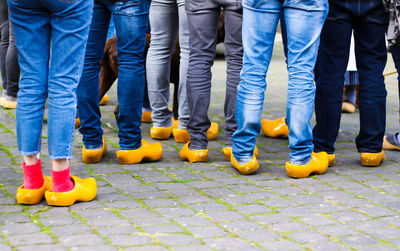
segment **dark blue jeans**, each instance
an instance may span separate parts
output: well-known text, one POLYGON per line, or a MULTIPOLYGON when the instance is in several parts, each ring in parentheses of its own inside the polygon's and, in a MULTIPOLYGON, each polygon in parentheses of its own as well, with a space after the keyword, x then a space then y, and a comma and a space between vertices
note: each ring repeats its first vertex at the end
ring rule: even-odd
MULTIPOLYGON (((395 44, 390 46, 390 50, 395 66, 396 69, 398 73, 398 83, 399 97, 399 101, 400 99, 400 46, 399 44, 395 44)), ((400 111, 400 106, 399 108, 399 113, 400 111)))
POLYGON ((313 130, 315 152, 324 151, 332 154, 335 150, 334 146, 339 130, 340 124, 344 77, 348 61, 352 29, 354 29, 355 49, 357 68, 359 72, 359 95, 360 129, 356 141, 358 152, 379 152, 382 148, 382 142, 385 130, 386 107, 386 91, 384 82, 383 71, 386 63, 387 53, 385 42, 385 33, 387 29, 388 17, 384 10, 381 0, 372 0, 367 2, 362 0, 329 0, 330 10, 322 32, 318 58, 316 68, 316 97, 315 101, 316 125, 313 130))
POLYGON ((146 37, 145 37, 148 21, 148 13, 150 5, 150 0, 142 1, 135 0, 123 1, 96 0, 94 6, 94 10, 85 59, 85 65, 83 75, 78 87, 78 106, 79 116, 82 124, 80 128, 84 144, 87 149, 92 149, 100 147, 102 143, 102 132, 100 119, 99 100, 99 82, 100 62, 103 57, 103 52, 107 34, 110 18, 112 13, 117 36, 117 46, 119 66, 119 74, 117 92, 118 92, 119 112, 118 121, 120 144, 121 150, 138 149, 141 145, 141 119, 145 80, 144 65, 144 53, 146 37))
POLYGON ((55 159, 71 158, 76 109, 76 90, 83 68, 84 56, 92 13, 93 2, 89 0, 9 0, 10 18, 14 28, 17 48, 19 55, 19 62, 21 70, 20 87, 18 94, 18 102, 16 113, 18 148, 22 155, 31 155, 41 152, 41 137, 44 109, 48 97, 48 142, 50 158, 55 159))

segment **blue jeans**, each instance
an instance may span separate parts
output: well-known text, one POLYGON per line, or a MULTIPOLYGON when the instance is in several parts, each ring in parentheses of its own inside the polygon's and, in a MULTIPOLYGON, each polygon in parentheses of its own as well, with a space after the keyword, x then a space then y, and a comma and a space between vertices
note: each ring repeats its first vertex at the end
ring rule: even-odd
POLYGON ((101 67, 100 62, 103 58, 106 39, 110 20, 114 6, 114 2, 111 0, 94 0, 93 15, 91 22, 85 57, 84 68, 77 90, 78 104, 78 111, 81 123, 79 130, 83 137, 84 146, 88 149, 95 149, 101 147, 102 143, 102 137, 103 133, 100 120, 101 116, 99 105, 99 75, 101 67))
POLYGON ((175 44, 179 30, 180 58, 179 81, 178 97, 179 105, 179 129, 186 129, 190 114, 188 108, 186 85, 189 56, 189 31, 187 18, 185 10, 185 0, 153 0, 150 9, 151 41, 147 56, 146 65, 146 69, 149 99, 152 111, 153 127, 162 127, 169 126, 172 114, 168 107, 170 84, 171 56, 175 49, 175 44))
POLYGON ((324 151, 328 153, 333 153, 335 149, 334 145, 339 131, 341 114, 344 77, 348 61, 352 30, 354 30, 355 53, 359 78, 359 96, 360 130, 356 140, 358 152, 381 152, 386 120, 386 92, 383 73, 387 58, 387 53, 385 41, 385 33, 387 29, 388 17, 384 10, 381 0, 372 0, 365 4, 363 0, 332 0, 330 4, 329 13, 321 34, 321 40, 316 68, 316 82, 317 86, 315 103, 316 125, 313 131, 315 151, 319 152, 324 151))
POLYGON ((312 133, 310 121, 313 111, 315 89, 313 73, 318 49, 320 33, 328 11, 328 0, 303 1, 287 0, 283 3, 279 0, 243 0, 243 28, 242 26, 244 51, 243 68, 241 74, 241 81, 238 87, 238 92, 236 110, 237 131, 233 134, 233 154, 238 160, 247 161, 252 157, 255 144, 255 139, 258 135, 261 127, 260 120, 266 87, 267 86, 265 78, 271 58, 277 25, 282 11, 286 23, 288 52, 288 69, 289 75, 287 105, 287 122, 289 129, 290 163, 301 165, 308 163, 313 150, 312 133))
POLYGON ((59 0, 9 0, 10 16, 14 28, 21 72, 21 78, 19 83, 18 102, 16 113, 18 148, 22 155, 31 155, 41 152, 41 134, 45 104, 48 96, 48 144, 50 158, 55 159, 71 158, 76 109, 76 90, 83 68, 84 57, 92 11, 93 2, 88 0, 63 1, 59 0))
POLYGON ((119 110, 118 121, 120 145, 121 150, 127 150, 136 149, 141 146, 141 131, 140 129, 145 80, 144 63, 144 52, 146 39, 145 35, 148 23, 148 13, 150 5, 150 0, 142 1, 135 0, 123 1, 118 1, 104 0, 95 0, 94 11, 85 59, 85 66, 82 78, 78 88, 78 106, 80 119, 82 124, 80 130, 83 136, 83 140, 84 144, 87 149, 94 149, 100 147, 102 143, 102 132, 100 119, 99 100, 99 82, 100 62, 103 57, 103 52, 107 34, 110 17, 112 13, 117 36, 117 47, 119 66, 119 72, 117 92, 119 105, 119 110))

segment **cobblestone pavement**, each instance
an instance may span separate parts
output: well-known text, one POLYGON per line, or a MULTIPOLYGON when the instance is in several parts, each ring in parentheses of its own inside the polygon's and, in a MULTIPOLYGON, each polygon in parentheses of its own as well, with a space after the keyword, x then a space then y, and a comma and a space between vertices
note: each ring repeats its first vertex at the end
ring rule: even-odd
MULTIPOLYGON (((108 154, 102 162, 97 164, 84 164, 81 160, 81 136, 77 130, 73 150, 72 173, 84 177, 95 176, 98 186, 98 196, 93 202, 79 203, 69 207, 48 207, 45 202, 32 206, 17 205, 15 199, 16 188, 22 183, 21 158, 16 149, 15 111, 0 109, 0 250, 196 250, 400 250, 400 171, 399 166, 400 152, 386 151, 387 159, 381 167, 375 168, 361 167, 355 146, 354 139, 358 131, 358 114, 343 114, 341 130, 337 142, 337 163, 324 175, 301 179, 290 179, 283 168, 288 158, 288 139, 273 139, 260 135, 257 139, 261 168, 256 174, 247 176, 240 175, 224 158, 221 149, 224 145, 224 134, 223 130, 215 141, 209 142, 210 158, 209 163, 191 164, 179 160, 179 151, 182 146, 171 139, 163 141, 164 155, 160 162, 134 165, 120 165, 114 152, 118 149, 117 127, 112 113, 116 100, 115 86, 110 93, 111 101, 109 105, 102 107, 104 136, 109 145, 108 154)), ((262 118, 277 118, 285 114, 287 75, 280 45, 279 44, 270 68, 268 89, 262 118)), ((224 128, 223 110, 225 62, 219 58, 214 65, 212 100, 209 115, 224 128)), ((388 132, 393 133, 399 129, 399 117, 396 75, 387 77, 388 97, 388 132)), ((43 137, 43 162, 46 174, 50 175, 46 133, 45 127, 43 137)), ((144 139, 154 142, 149 136, 150 123, 142 126, 144 139)), ((390 58, 386 72, 395 70, 390 58)))

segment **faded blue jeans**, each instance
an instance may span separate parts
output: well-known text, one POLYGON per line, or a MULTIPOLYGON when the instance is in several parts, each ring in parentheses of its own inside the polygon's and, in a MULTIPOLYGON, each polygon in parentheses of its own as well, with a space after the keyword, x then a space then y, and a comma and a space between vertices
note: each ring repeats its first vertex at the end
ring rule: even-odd
POLYGON ((78 106, 80 119, 82 124, 80 130, 83 136, 83 140, 84 144, 87 149, 94 149, 100 147, 102 143, 102 132, 100 119, 99 100, 99 82, 100 62, 103 57, 103 52, 111 15, 112 13, 117 36, 117 56, 119 64, 119 71, 117 91, 119 106, 118 124, 119 132, 120 146, 121 150, 127 150, 136 149, 141 146, 141 119, 145 80, 144 61, 144 53, 146 38, 146 33, 148 22, 148 16, 151 0, 145 0, 141 1, 137 0, 115 1, 109 0, 95 0, 94 11, 86 54, 84 72, 78 88, 78 106))
POLYGON ((186 129, 188 121, 190 116, 188 108, 186 85, 188 64, 189 60, 189 30, 184 0, 153 0, 151 4, 149 17, 151 29, 151 41, 147 56, 146 65, 146 70, 149 99, 152 111, 153 127, 165 127, 170 125, 172 113, 168 108, 170 84, 171 56, 175 49, 175 44, 179 30, 180 59, 178 99, 179 107, 178 111, 179 117, 179 129, 186 129))
POLYGON ((22 155, 31 155, 39 153, 41 149, 41 136, 46 99, 48 98, 48 143, 50 159, 62 159, 71 158, 72 146, 73 141, 76 110, 76 89, 83 69, 84 57, 92 13, 93 1, 89 0, 9 0, 10 18, 15 32, 16 44, 19 54, 19 61, 21 72, 16 113, 18 149, 22 155))
POLYGON ((241 74, 241 81, 238 87, 238 92, 236 110, 237 131, 233 134, 233 153, 236 159, 247 162, 252 157, 255 144, 255 139, 258 135, 261 127, 260 120, 266 87, 266 75, 271 58, 278 20, 282 12, 286 23, 288 50, 288 71, 289 75, 287 103, 287 122, 289 130, 290 163, 301 165, 309 163, 313 151, 312 130, 310 122, 313 112, 315 92, 314 75, 314 70, 318 49, 320 33, 328 11, 328 0, 287 0, 283 2, 279 0, 243 0, 243 24, 242 28, 244 52, 243 67, 241 74))

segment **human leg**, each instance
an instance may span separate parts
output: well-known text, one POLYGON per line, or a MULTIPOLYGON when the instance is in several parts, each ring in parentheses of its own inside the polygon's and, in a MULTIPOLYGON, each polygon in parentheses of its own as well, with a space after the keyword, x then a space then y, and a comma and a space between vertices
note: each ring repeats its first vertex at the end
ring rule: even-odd
POLYGON ((187 128, 190 135, 190 141, 189 150, 203 150, 207 148, 208 141, 207 136, 207 131, 211 124, 207 114, 210 102, 211 82, 211 68, 214 59, 216 47, 217 25, 220 8, 213 0, 206 3, 200 4, 194 1, 186 1, 186 8, 190 38, 190 55, 187 73, 187 85, 188 105, 190 114, 190 118, 188 122, 187 128))
POLYGON ((101 115, 99 107, 99 82, 100 62, 103 57, 107 31, 111 13, 112 4, 108 1, 98 0, 94 1, 93 14, 90 27, 88 40, 85 53, 84 66, 81 78, 77 88, 78 111, 81 123, 79 130, 82 135, 82 139, 84 144, 84 148, 88 150, 99 149, 102 145, 102 138, 103 132, 101 128, 101 115))
POLYGON ((352 27, 351 21, 350 17, 341 15, 340 8, 336 7, 335 3, 332 3, 328 16, 321 33, 321 38, 316 68, 318 75, 316 79, 316 89, 315 104, 316 124, 313 130, 313 135, 314 151, 319 152, 323 151, 333 155, 335 149, 334 146, 340 125, 342 98, 343 93, 344 75, 348 61, 352 27))

